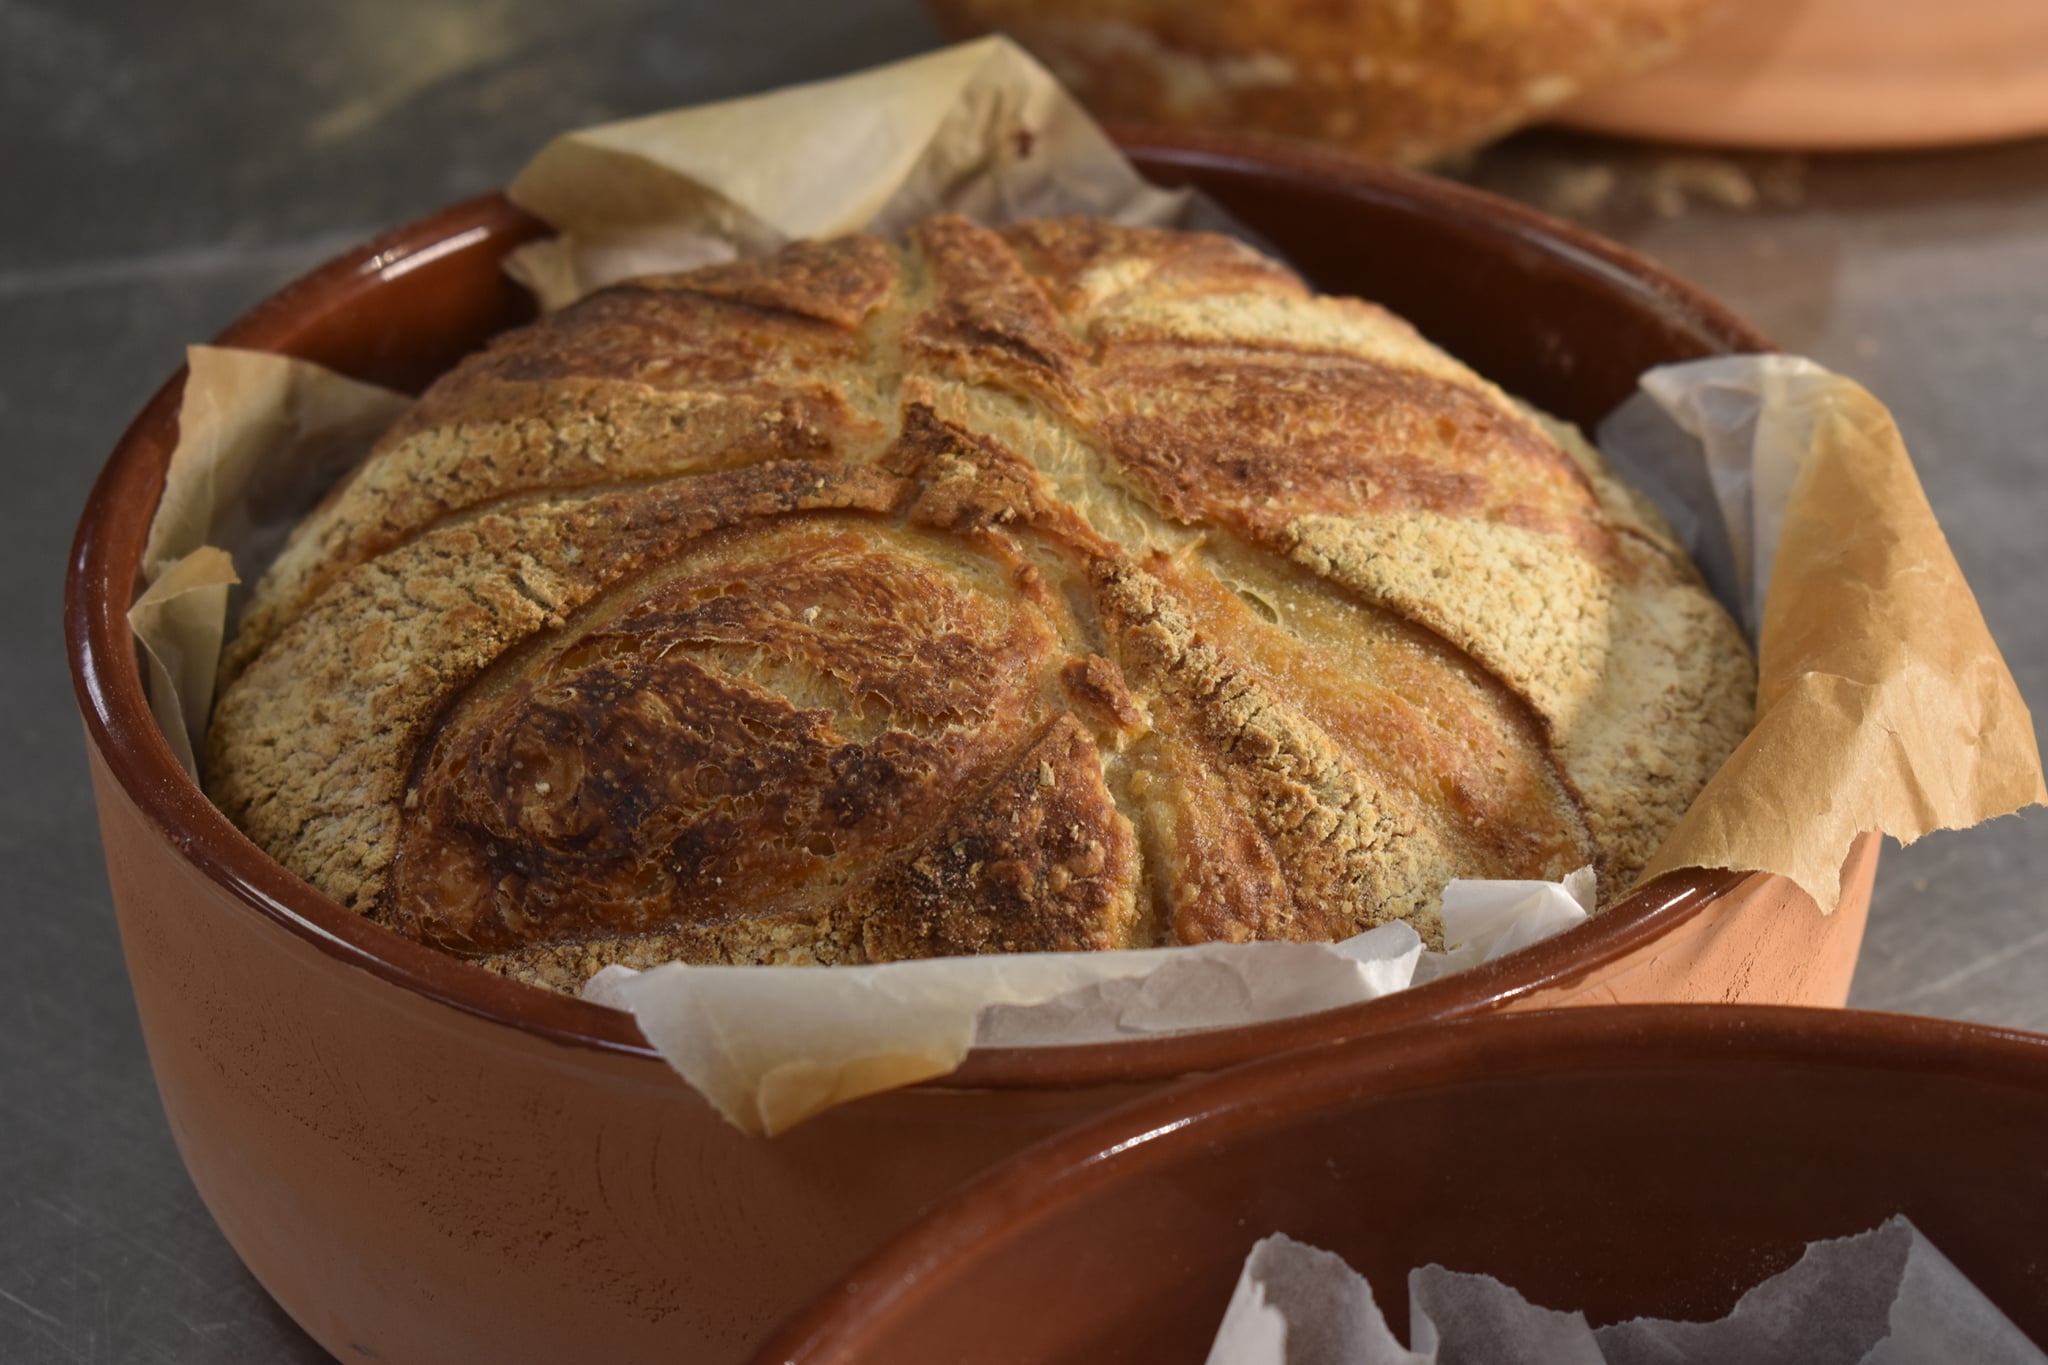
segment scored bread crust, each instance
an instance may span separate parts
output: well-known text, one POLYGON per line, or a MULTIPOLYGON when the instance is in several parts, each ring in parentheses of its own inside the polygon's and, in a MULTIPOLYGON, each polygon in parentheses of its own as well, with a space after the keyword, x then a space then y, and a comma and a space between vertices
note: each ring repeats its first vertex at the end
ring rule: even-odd
POLYGON ((1293 274, 1229 238, 1071 219, 987 229, 946 216, 920 223, 902 248, 859 236, 610 289, 494 343, 437 383, 302 525, 257 588, 228 654, 207 747, 207 791, 253 840, 315 886, 384 925, 528 980, 571 991, 607 962, 870 962, 931 955, 1342 936, 1400 917, 1440 944, 1437 899, 1451 877, 1554 877, 1594 863, 1608 900, 1627 885, 1751 722, 1753 667, 1739 636, 1654 514, 1581 442, 1564 439, 1373 304, 1312 294, 1293 274))

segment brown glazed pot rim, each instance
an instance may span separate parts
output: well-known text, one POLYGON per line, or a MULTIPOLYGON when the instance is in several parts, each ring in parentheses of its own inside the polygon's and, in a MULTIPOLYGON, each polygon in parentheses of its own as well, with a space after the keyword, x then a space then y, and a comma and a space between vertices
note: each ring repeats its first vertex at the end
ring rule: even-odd
MULTIPOLYGON (((463 1011, 558 1043, 650 1057, 656 1055, 629 1014, 510 980, 374 925, 303 882, 248 841, 179 768, 149 709, 126 612, 137 590, 141 549, 161 490, 187 371, 181 367, 150 400, 116 446, 89 496, 74 542, 65 596, 65 640, 88 738, 127 797, 206 876, 255 913, 345 964, 463 1011)), ((1493 962, 1380 999, 1319 1014, 1238 1028, 1106 1044, 1041 1049, 977 1049, 953 1075, 927 1084, 957 1087, 1062 1086, 1159 1079, 1220 1068, 1363 1029, 1375 1032, 1483 1009, 1544 987, 1571 982, 1661 936, 1743 881, 1744 873, 1690 869, 1662 877, 1581 927, 1493 962)), ((1638 256, 1593 235, 1479 191, 1305 146, 1242 134, 1121 129, 1117 140, 1138 159, 1252 175, 1277 185, 1339 187, 1346 197, 1504 236, 1503 250, 1532 251, 1622 288, 1720 353, 1771 350, 1771 343, 1717 303, 1638 256)), ((457 204, 370 241, 287 285, 223 331, 215 344, 290 353, 310 323, 413 268, 456 250, 491 245, 503 250, 546 234, 547 227, 495 194, 457 204)))
POLYGON ((1943 1074, 2048 1091, 2048 1035, 1924 1016, 1775 1005, 1675 1004, 1582 1007, 1478 1016, 1329 1042, 1172 1086, 1045 1139, 979 1176, 875 1251, 787 1322, 753 1359, 758 1364, 829 1365, 874 1359, 891 1326, 978 1258, 1029 1227, 1120 1182, 1202 1151, 1219 1152, 1247 1133, 1281 1129, 1322 1108, 1469 1086, 1682 1068, 1693 1073, 1786 1059, 1810 1067, 1892 1074, 1943 1074))

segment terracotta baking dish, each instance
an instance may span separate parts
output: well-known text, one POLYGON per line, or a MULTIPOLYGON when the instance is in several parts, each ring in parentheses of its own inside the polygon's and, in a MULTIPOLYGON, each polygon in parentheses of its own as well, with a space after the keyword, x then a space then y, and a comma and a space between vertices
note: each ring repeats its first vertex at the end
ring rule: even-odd
POLYGON ((777 1335, 755 1365, 944 1365, 1203 1361, 1251 1245, 1274 1230, 1339 1253, 1368 1278, 1390 1324, 1406 1337, 1408 1270, 1428 1263, 1494 1275, 1545 1307, 1583 1311, 1595 1326, 1640 1316, 1710 1321, 1727 1313, 1744 1290, 1789 1266, 1811 1240, 1863 1232, 1902 1212, 2034 1341, 2048 1341, 2048 1267, 2038 1240, 2048 1221, 2048 1038, 1905 1016, 1760 1007, 1567 1010, 1484 1018, 1331 1045, 1247 1066, 1155 1095, 1010 1160, 874 1256, 777 1335))
MULTIPOLYGON (((172 377, 117 446, 84 512, 67 587, 67 633, 124 947, 164 1106, 197 1187, 244 1261, 293 1317, 341 1358, 398 1362, 737 1360, 780 1319, 937 1197, 1003 1155, 1167 1082, 1296 1046, 1468 1014, 1573 1001, 1700 999, 1842 1003, 1862 933, 1876 849, 1868 839, 1849 858, 1842 908, 1824 919, 1780 880, 1716 873, 1666 878, 1581 930, 1477 971, 1365 1006, 1257 1028, 1111 1046, 975 1054, 952 1079, 847 1105, 769 1143, 732 1131, 650 1051, 628 1015, 511 983, 366 924, 291 876, 245 841, 177 769, 147 710, 125 614, 177 419, 181 376, 172 377)), ((1590 422, 1621 398, 1646 365, 1769 344, 1710 300, 1612 245, 1474 192, 1321 154, 1225 137, 1129 137, 1134 156, 1156 178, 1200 183, 1328 288, 1378 296, 1508 388, 1569 417, 1590 422)), ((371 243, 287 288, 222 334, 223 343, 289 352, 371 380, 416 389, 531 308, 497 268, 507 250, 545 230, 498 197, 464 203, 371 243)))

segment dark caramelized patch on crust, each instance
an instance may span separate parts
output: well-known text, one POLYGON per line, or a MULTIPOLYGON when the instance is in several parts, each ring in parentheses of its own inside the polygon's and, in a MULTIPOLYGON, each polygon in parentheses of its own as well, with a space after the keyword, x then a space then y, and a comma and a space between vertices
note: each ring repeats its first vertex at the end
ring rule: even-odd
POLYGON ((1150 946, 1139 934, 1135 836, 1106 789, 1095 743, 1071 715, 1061 715, 912 855, 898 862, 851 899, 869 961, 990 952, 1066 951, 1150 946))
POLYGON ((904 249, 859 237, 609 289, 497 343, 441 380, 306 522, 259 586, 228 659, 208 747, 208 792, 243 830, 299 874, 400 932, 564 991, 610 962, 853 963, 950 953, 1076 950, 1261 938, 1336 938, 1399 917, 1438 942, 1437 895, 1452 876, 1557 877, 1591 860, 1617 895, 1748 724, 1747 658, 1675 549, 1589 456, 1583 467, 1503 396, 1372 305, 1314 296, 1287 270, 1224 238, 1071 220, 988 230, 944 217, 918 225, 904 249))
POLYGON ((601 626, 537 660, 501 695, 475 697, 451 716, 417 785, 399 856, 394 921, 416 936, 467 952, 624 934, 672 923, 730 920, 735 908, 814 903, 845 879, 845 870, 879 860, 940 818, 954 790, 1042 717, 1037 677, 1054 665, 1054 641, 1030 614, 915 552, 925 547, 898 532, 804 524, 716 545, 601 626))

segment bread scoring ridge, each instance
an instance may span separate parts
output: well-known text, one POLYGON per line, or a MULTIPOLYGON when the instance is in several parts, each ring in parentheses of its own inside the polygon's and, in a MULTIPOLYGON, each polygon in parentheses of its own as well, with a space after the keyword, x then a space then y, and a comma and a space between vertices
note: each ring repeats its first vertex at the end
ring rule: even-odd
POLYGON ((1315 295, 1277 264, 1226 238, 1065 219, 991 230, 937 217, 898 248, 861 236, 609 290, 495 342, 437 383, 300 529, 256 590, 229 655, 206 755, 208 792, 259 845, 343 903, 408 935, 563 990, 609 961, 860 962, 958 952, 1084 949, 1265 937, 1336 937, 1400 917, 1440 942, 1435 901, 1451 876, 1553 877, 1592 861, 1610 894, 1624 887, 1750 722, 1751 668, 1741 641, 1663 529, 1602 467, 1374 305, 1315 295))

